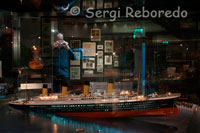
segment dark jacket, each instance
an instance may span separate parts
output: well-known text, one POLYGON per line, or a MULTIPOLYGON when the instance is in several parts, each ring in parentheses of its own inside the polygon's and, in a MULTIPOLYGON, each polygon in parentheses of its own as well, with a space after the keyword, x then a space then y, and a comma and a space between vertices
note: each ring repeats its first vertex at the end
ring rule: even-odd
POLYGON ((54 72, 54 76, 63 76, 68 79, 69 77, 69 73, 70 69, 69 71, 70 60, 74 60, 76 59, 76 55, 75 55, 70 47, 68 50, 63 47, 56 47, 58 48, 54 48, 53 53, 54 51, 53 62, 54 72))

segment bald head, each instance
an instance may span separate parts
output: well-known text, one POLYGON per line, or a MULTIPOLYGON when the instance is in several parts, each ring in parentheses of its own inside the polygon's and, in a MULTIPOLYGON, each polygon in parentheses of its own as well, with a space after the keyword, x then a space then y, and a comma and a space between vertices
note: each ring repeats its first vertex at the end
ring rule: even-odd
POLYGON ((58 33, 56 36, 56 40, 63 40, 63 34, 62 33, 58 33))

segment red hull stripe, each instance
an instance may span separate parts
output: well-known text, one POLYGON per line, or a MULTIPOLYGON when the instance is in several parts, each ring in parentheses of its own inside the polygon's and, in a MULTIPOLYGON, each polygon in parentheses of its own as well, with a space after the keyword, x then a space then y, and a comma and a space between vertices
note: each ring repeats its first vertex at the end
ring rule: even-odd
POLYGON ((174 108, 169 108, 155 109, 149 110, 133 111, 120 111, 104 112, 74 112, 60 113, 56 113, 63 116, 74 117, 79 117, 96 118, 112 118, 129 117, 146 116, 176 116, 178 114, 178 110, 175 106, 174 108))

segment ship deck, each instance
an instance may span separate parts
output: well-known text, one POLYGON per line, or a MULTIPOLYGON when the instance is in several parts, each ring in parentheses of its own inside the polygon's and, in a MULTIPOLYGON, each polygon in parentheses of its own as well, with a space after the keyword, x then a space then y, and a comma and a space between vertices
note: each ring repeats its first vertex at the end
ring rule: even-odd
POLYGON ((108 98, 98 97, 92 97, 74 96, 61 97, 57 94, 56 94, 49 96, 43 97, 39 96, 32 99, 28 101, 24 101, 23 99, 19 100, 17 100, 9 102, 9 104, 20 105, 54 105, 77 104, 89 104, 112 103, 116 103, 131 102, 146 101, 161 100, 174 99, 179 97, 181 95, 177 93, 173 93, 175 94, 167 95, 159 95, 155 97, 145 97, 141 96, 127 97, 112 97, 108 98))

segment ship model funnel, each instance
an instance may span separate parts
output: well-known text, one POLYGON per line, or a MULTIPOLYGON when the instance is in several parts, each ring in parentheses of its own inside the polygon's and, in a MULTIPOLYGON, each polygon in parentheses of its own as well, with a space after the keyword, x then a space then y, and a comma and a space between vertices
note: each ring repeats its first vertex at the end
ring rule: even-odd
POLYGON ((89 81, 86 81, 84 84, 83 89, 83 93, 84 95, 88 95, 89 93, 89 89, 90 85, 89 87, 89 81))
POLYGON ((109 81, 107 85, 107 94, 111 95, 114 91, 114 83, 111 81, 109 81))
POLYGON ((48 89, 47 84, 43 84, 42 95, 43 96, 47 96, 48 94, 48 89))
POLYGON ((68 85, 69 84, 65 83, 63 84, 62 85, 62 96, 67 96, 68 92, 67 94, 68 89, 68 85))

